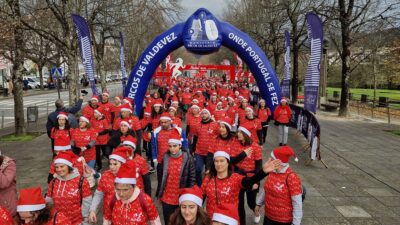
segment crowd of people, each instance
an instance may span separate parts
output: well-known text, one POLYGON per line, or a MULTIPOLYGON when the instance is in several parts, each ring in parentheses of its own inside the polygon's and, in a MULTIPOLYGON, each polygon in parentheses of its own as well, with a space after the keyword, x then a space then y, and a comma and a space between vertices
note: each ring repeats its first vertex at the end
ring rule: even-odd
POLYGON ((135 115, 132 99, 115 96, 112 103, 109 94, 104 91, 101 96, 93 96, 82 110, 83 96, 72 108, 66 108, 61 100, 56 100, 56 110, 48 116, 47 130, 53 154, 53 162, 49 168, 48 185, 45 197, 39 187, 21 189, 17 198, 16 188, 15 161, 6 156, 0 156, 0 224, 94 224, 102 220, 102 224, 206 225, 215 224, 246 225, 245 199, 254 216, 254 222, 260 223, 260 207, 265 209, 264 224, 300 224, 302 217, 302 188, 300 178, 289 166, 289 159, 296 156, 293 149, 287 145, 288 135, 288 125, 292 114, 286 99, 282 98, 278 107, 272 112, 255 87, 245 81, 230 82, 217 77, 211 78, 204 77, 192 79, 181 77, 168 84, 160 83, 158 90, 149 90, 146 94, 141 115, 135 115), (267 135, 271 119, 279 128, 279 140, 268 140, 267 135), (265 142, 276 143, 276 148, 272 150, 268 160, 263 162, 263 156, 268 151, 262 147, 265 142), (264 186, 260 188, 260 181, 266 178, 264 186), (151 176, 156 176, 156 182, 151 183, 151 176), (102 219, 98 217, 98 210, 102 210, 102 219), (161 206, 159 212, 156 205, 161 206))

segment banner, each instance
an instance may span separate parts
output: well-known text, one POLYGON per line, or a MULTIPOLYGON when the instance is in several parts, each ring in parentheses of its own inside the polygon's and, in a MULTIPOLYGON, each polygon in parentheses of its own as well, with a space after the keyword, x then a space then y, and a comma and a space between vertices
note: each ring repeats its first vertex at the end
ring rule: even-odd
POLYGON ((314 13, 308 13, 306 16, 308 27, 308 36, 310 43, 310 59, 308 65, 307 71, 305 76, 304 95, 304 108, 316 114, 318 92, 320 80, 320 64, 322 56, 323 32, 322 22, 318 16, 314 13))
POLYGON ((291 60, 290 51, 291 53, 290 35, 288 31, 285 31, 285 45, 284 64, 284 78, 282 84, 282 96, 289 98, 290 98, 290 85, 291 73, 290 75, 291 60))
POLYGON ((121 74, 123 90, 125 90, 127 81, 127 78, 125 64, 124 47, 124 43, 123 34, 124 33, 120 32, 120 58, 121 74))
POLYGON ((289 124, 290 127, 294 128, 306 138, 311 148, 309 157, 313 160, 317 159, 321 160, 320 149, 320 137, 321 131, 319 123, 315 116, 310 112, 298 106, 290 104, 290 107, 292 111, 292 115, 289 124))
POLYGON ((78 39, 78 43, 80 51, 80 55, 82 60, 82 63, 85 69, 87 76, 88 76, 93 95, 99 95, 99 93, 96 87, 94 72, 93 60, 91 48, 91 43, 90 32, 87 24, 84 18, 78 15, 72 14, 71 15, 72 19, 76 28, 77 35, 78 39))

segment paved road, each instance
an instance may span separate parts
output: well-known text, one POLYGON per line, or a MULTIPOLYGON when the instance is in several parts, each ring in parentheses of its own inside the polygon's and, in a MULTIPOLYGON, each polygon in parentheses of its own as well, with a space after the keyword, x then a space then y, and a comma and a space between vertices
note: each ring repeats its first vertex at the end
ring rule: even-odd
MULTIPOLYGON (((26 111, 27 107, 32 106, 37 106, 39 111, 39 117, 43 117, 46 116, 55 109, 54 104, 55 100, 58 99, 58 92, 52 92, 38 95, 26 96, 24 98, 24 114, 26 119, 26 111)), ((14 125, 14 102, 13 98, 9 98, 5 99, 0 99, 0 128, 4 127, 9 127, 14 125), (4 122, 2 121, 4 117, 4 122)), ((111 96, 120 95, 122 92, 122 88, 120 83, 107 84, 107 88, 111 95, 111 96)), ((59 94, 64 101, 66 106, 69 106, 69 98, 68 91, 63 91, 59 94)), ((86 102, 91 96, 90 94, 85 97, 86 102)), ((90 93, 92 92, 88 87, 84 89, 90 93)))

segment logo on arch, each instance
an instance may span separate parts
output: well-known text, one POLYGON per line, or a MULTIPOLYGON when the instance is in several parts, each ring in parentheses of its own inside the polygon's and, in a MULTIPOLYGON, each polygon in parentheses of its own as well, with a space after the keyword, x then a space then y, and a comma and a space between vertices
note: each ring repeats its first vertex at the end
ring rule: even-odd
POLYGON ((220 48, 222 38, 220 32, 220 27, 219 22, 208 10, 201 8, 196 11, 187 21, 185 25, 183 36, 184 40, 184 45, 186 49, 194 53, 201 54, 207 54, 216 51, 220 48))

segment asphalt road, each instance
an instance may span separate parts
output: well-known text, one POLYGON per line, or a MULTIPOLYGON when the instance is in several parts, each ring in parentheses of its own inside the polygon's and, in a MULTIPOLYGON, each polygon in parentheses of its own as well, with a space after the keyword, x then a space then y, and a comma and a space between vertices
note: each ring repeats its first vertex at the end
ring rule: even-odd
MULTIPOLYGON (((54 102, 58 99, 58 92, 51 92, 38 95, 25 96, 23 100, 24 102, 24 115, 27 122, 27 108, 33 106, 37 106, 38 108, 39 117, 45 117, 51 112, 55 110, 54 102)), ((14 101, 12 97, 7 99, 0 99, 0 129, 2 128, 9 127, 14 125, 14 101)), ((122 95, 122 85, 119 83, 110 83, 112 84, 107 84, 107 88, 111 96, 122 95)), ((64 100, 66 108, 69 106, 69 98, 68 91, 65 90, 60 93, 60 97, 64 100)), ((90 99, 91 95, 91 88, 86 88, 84 89, 90 93, 86 97, 85 95, 84 103, 90 99)))

